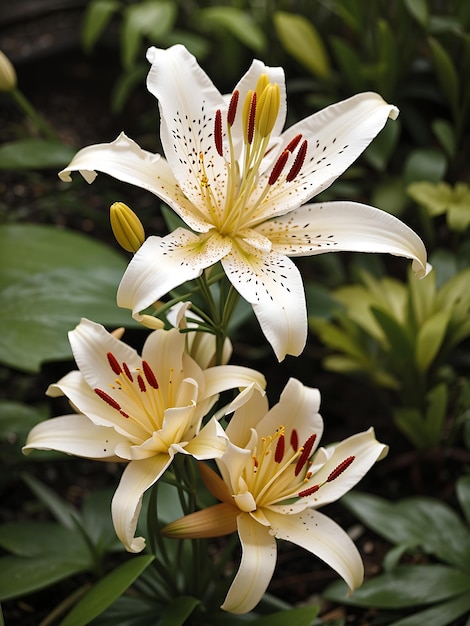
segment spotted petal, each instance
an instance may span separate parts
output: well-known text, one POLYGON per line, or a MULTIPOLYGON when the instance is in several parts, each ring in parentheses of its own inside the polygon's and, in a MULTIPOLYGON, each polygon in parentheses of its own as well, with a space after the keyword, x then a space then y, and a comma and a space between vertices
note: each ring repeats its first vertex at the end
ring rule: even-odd
POLYGON ((70 182, 71 178, 70 173, 78 170, 89 184, 95 180, 97 171, 110 175, 119 180, 145 189, 153 193, 172 207, 179 216, 192 228, 200 232, 206 232, 210 227, 204 214, 198 211, 185 196, 178 184, 167 161, 158 154, 151 153, 140 148, 132 139, 121 133, 113 142, 94 145, 84 148, 76 154, 70 164, 59 173, 60 178, 66 182, 70 182))
POLYGON ((222 609, 236 614, 247 613, 258 604, 266 590, 272 577, 276 562, 277 553, 276 542, 270 533, 268 528, 255 521, 247 514, 240 514, 237 519, 237 526, 242 548, 242 556, 240 566, 233 582, 221 607, 222 609))
POLYGON ((305 296, 301 276, 294 264, 285 256, 274 251, 264 253, 239 240, 238 246, 222 259, 222 264, 229 279, 245 300, 251 303, 262 330, 274 350, 279 361, 283 360, 286 354, 297 356, 303 351, 307 335, 307 322, 305 296))
POLYGON ((128 267, 120 283, 117 296, 118 305, 124 308, 132 309, 134 317, 139 318, 139 312, 145 309, 174 288, 201 275, 202 271, 215 263, 230 250, 231 244, 229 240, 213 232, 209 236, 201 237, 181 227, 163 238, 159 237, 149 237, 133 258, 128 267))
POLYGON ((290 256, 307 256, 338 251, 389 253, 393 255, 405 257, 413 260, 412 268, 419 278, 424 277, 430 268, 426 260, 427 256, 423 242, 415 232, 391 214, 364 204, 343 201, 312 204, 308 204, 286 215, 278 217, 259 225, 256 230, 270 239, 273 244, 273 249, 280 253, 290 256))
POLYGON ((317 511, 308 510, 292 515, 282 515, 265 509, 264 512, 271 525, 272 531, 276 538, 287 540, 307 550, 321 559, 336 571, 345 581, 352 590, 361 585, 363 578, 363 564, 359 552, 350 538, 335 522, 317 511))

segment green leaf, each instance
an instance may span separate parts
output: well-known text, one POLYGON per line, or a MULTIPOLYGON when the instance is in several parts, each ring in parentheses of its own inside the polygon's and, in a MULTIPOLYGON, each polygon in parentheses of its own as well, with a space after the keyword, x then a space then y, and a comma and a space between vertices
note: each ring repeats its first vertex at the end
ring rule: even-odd
POLYGON ((276 11, 273 16, 273 23, 284 50, 316 76, 323 78, 329 78, 331 74, 330 64, 327 51, 320 35, 311 22, 301 15, 289 13, 281 11, 276 11))
POLYGON ((341 582, 336 583, 327 589, 324 595, 327 599, 355 606, 374 607, 384 609, 404 608, 413 606, 430 604, 451 598, 466 591, 470 592, 470 575, 448 566, 434 564, 432 565, 401 565, 389 572, 375 577, 365 582, 348 597, 347 592, 347 586, 341 582))
POLYGON ((404 171, 405 182, 410 183, 416 181, 423 181, 438 182, 444 177, 447 167, 447 160, 444 153, 435 149, 417 148, 410 153, 405 162, 404 171))
POLYGON ((164 35, 170 31, 176 18, 177 6, 171 1, 160 0, 158 3, 153 0, 146 0, 146 1, 128 6, 125 11, 121 34, 121 45, 122 61, 124 68, 128 69, 134 64, 144 38, 151 36, 153 43, 157 43, 164 35))
POLYGON ((413 444, 418 449, 424 449, 436 445, 434 441, 430 439, 425 418, 419 409, 408 407, 394 407, 392 411, 395 424, 413 444))
POLYGON ((199 599, 189 596, 181 596, 173 599, 161 612, 161 621, 159 622, 159 626, 181 626, 187 623, 187 620, 193 612, 197 606, 202 603, 199 599))
POLYGON ((81 521, 83 529, 98 553, 101 554, 112 551, 120 551, 124 549, 123 545, 117 537, 114 528, 111 515, 111 502, 115 489, 102 489, 87 495, 84 500, 81 512, 81 521))
POLYGON ((437 39, 431 36, 428 40, 432 53, 438 79, 441 88, 449 103, 454 115, 457 116, 459 105, 459 94, 460 90, 459 75, 450 56, 446 50, 437 39))
POLYGON ((369 146, 364 153, 364 157, 371 166, 378 171, 382 172, 385 171, 392 155, 394 152, 398 142, 400 134, 400 123, 397 121, 388 120, 384 128, 369 146))
POLYGON ((371 310, 384 332, 389 349, 399 360, 409 364, 413 357, 414 347, 406 327, 402 325, 391 315, 386 311, 373 306, 371 310))
POLYGON ((366 88, 366 83, 364 79, 363 64, 354 47, 345 42, 343 38, 332 36, 330 39, 331 46, 337 63, 341 70, 342 78, 346 80, 351 88, 355 91, 362 91, 366 88))
POLYGON ((84 626, 99 615, 119 597, 124 593, 127 589, 149 565, 155 558, 151 555, 143 555, 145 556, 132 557, 127 561, 116 568, 98 582, 94 586, 72 609, 61 623, 61 626, 84 626))
POLYGON ((457 140, 454 128, 448 120, 441 119, 437 119, 432 122, 432 129, 435 135, 444 149, 448 157, 452 159, 455 157, 457 145, 457 140))
POLYGON ((0 146, 0 170, 36 169, 45 169, 65 167, 71 160, 76 152, 76 148, 67 145, 57 141, 33 138, 28 138, 6 143, 0 146))
POLYGON ((94 0, 86 6, 83 18, 82 30, 81 34, 82 44, 86 52, 90 52, 114 14, 121 6, 117 0, 94 0))
POLYGON ((405 6, 414 19, 424 28, 426 28, 429 20, 429 11, 427 3, 427 0, 405 0, 404 3, 405 6))
POLYGON ((470 476, 462 476, 457 482, 456 487, 456 491, 459 502, 466 519, 470 526, 470 476))
POLYGON ((457 619, 461 616, 467 613, 470 609, 470 594, 468 591, 462 595, 452 599, 439 605, 414 614, 408 617, 398 620, 389 626, 445 626, 455 624, 457 619))
POLYGON ((202 9, 198 13, 198 18, 205 27, 210 27, 217 30, 224 29, 232 35, 244 45, 258 53, 266 49, 266 40, 264 32, 254 20, 250 13, 233 6, 214 6, 202 9))
POLYGON ((79 515, 77 510, 70 504, 61 498, 53 490, 33 476, 29 474, 25 473, 22 477, 31 490, 40 501, 44 504, 59 523, 66 528, 74 530, 77 527, 75 521, 79 515))
POLYGON ((426 414, 426 429, 428 438, 430 442, 430 446, 438 446, 441 440, 446 415, 448 407, 448 395, 446 383, 440 383, 430 390, 426 396, 427 407, 426 414))
POLYGON ((14 553, 0 558, 0 601, 20 597, 47 587, 57 582, 80 572, 90 570, 94 565, 89 551, 80 534, 55 523, 23 522, 0 525, 0 544, 4 549, 14 553))
POLYGON ((126 266, 124 258, 114 251, 85 236, 51 227, 20 224, 0 226, 0 361, 12 367, 35 373, 43 361, 70 358, 71 354, 66 333, 75 327, 83 316, 110 326, 135 326, 129 312, 116 306, 116 290, 126 266))
POLYGON ((426 319, 422 324, 418 331, 416 339, 416 363, 418 367, 422 372, 426 372, 432 364, 438 353, 443 343, 447 330, 451 314, 451 311, 439 311, 426 319))
POLYGON ((33 426, 49 417, 48 410, 42 407, 38 408, 17 402, 2 400, 0 403, 0 440, 10 441, 17 440, 23 444, 27 434, 33 426))

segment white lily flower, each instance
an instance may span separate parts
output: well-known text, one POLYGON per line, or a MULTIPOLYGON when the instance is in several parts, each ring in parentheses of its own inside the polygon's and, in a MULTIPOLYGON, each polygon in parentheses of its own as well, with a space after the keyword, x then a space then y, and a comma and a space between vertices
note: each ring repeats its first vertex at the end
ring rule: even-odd
POLYGON ((72 350, 79 369, 71 372, 49 388, 47 394, 53 397, 65 395, 78 413, 49 419, 35 426, 30 432, 23 450, 26 454, 33 449, 55 450, 83 457, 106 461, 123 461, 127 463, 112 502, 112 516, 116 533, 129 552, 139 552, 145 548, 145 540, 135 534, 143 493, 159 479, 177 453, 191 455, 197 459, 210 459, 221 455, 225 451, 226 435, 217 420, 212 418, 202 427, 202 421, 216 401, 220 392, 230 389, 242 390, 225 412, 238 408, 256 388, 261 393, 265 386, 264 376, 255 371, 244 367, 224 365, 203 370, 185 351, 185 336, 176 329, 154 331, 148 336, 140 357, 136 351, 109 333, 99 324, 84 319, 69 335, 72 350))
POLYGON ((241 564, 222 606, 224 610, 234 613, 245 613, 254 608, 261 599, 271 579, 276 563, 276 538, 291 541, 319 557, 339 573, 351 589, 357 588, 363 581, 363 564, 359 553, 349 536, 333 521, 316 509, 341 497, 361 479, 374 463, 387 454, 387 447, 377 441, 372 428, 327 448, 317 448, 324 428, 319 411, 320 391, 305 386, 295 379, 289 379, 277 405, 268 410, 266 397, 254 394, 246 404, 235 412, 226 430, 229 439, 225 454, 216 460, 222 479, 204 463, 199 466, 206 486, 221 503, 189 515, 167 525, 162 531, 168 536, 183 538, 220 536, 237 530, 242 544, 241 564))
POLYGON ((187 225, 163 237, 150 236, 132 259, 119 287, 117 304, 131 309, 138 320, 140 312, 182 283, 200 276, 204 269, 220 261, 231 283, 252 306, 263 331, 279 359, 302 352, 308 335, 305 296, 300 273, 289 257, 314 255, 334 251, 386 252, 412 259, 414 272, 421 277, 427 272, 426 251, 420 238, 397 218, 373 207, 352 202, 305 203, 327 187, 354 162, 390 118, 396 119, 399 110, 375 93, 361 93, 302 120, 281 133, 287 115, 284 71, 255 60, 229 98, 223 97, 184 46, 177 45, 166 50, 150 48, 146 56, 152 65, 147 79, 148 90, 158 99, 161 116, 161 140, 166 158, 143 150, 123 133, 113 142, 83 148, 60 174, 62 180, 70 181, 70 172, 79 170, 88 182, 95 180, 97 170, 153 192, 173 209, 187 225))

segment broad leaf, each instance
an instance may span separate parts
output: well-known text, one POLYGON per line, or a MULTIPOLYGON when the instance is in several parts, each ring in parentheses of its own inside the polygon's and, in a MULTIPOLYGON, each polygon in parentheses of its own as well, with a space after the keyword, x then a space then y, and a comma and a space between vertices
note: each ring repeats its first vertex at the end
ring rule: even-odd
POLYGON ((59 142, 50 140, 33 138, 27 138, 3 144, 0 148, 0 170, 39 169, 61 168, 66 166, 71 160, 76 152, 76 148, 67 145, 59 142))
POLYGON ((161 612, 161 620, 158 626, 182 626, 187 623, 187 620, 196 608, 201 602, 199 599, 189 596, 181 596, 173 599, 161 612))

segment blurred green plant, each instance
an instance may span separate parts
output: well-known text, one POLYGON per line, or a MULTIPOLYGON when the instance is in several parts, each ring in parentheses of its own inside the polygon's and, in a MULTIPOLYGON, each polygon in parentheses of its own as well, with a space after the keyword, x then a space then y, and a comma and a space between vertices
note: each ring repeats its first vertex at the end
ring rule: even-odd
MULTIPOLYGON (((396 424, 417 448, 433 447, 443 443, 443 430, 451 407, 463 401, 462 416, 469 405, 465 385, 459 380, 452 366, 452 359, 459 344, 470 336, 470 268, 460 271, 438 288, 436 270, 418 282, 410 275, 406 283, 387 277, 378 279, 365 270, 359 271, 360 283, 340 287, 332 293, 339 306, 333 309, 331 319, 310 318, 310 326, 331 353, 324 358, 323 365, 326 370, 349 375, 363 375, 372 386, 389 390, 392 394, 391 410, 396 424), (451 390, 457 394, 457 399, 452 395, 451 390)), ((447 432, 448 443, 452 442, 462 418, 457 414, 454 419, 454 428, 447 432)))
POLYGON ((408 498, 392 503, 382 498, 359 492, 351 492, 342 499, 342 503, 369 529, 392 544, 383 561, 384 573, 367 580, 361 588, 348 596, 346 587, 341 583, 334 583, 325 591, 324 596, 328 600, 359 607, 372 607, 380 610, 377 623, 393 626, 444 626, 455 623, 461 616, 468 616, 470 609, 470 476, 462 476, 456 483, 456 493, 464 519, 448 505, 437 499, 420 497, 408 498))
POLYGON ((424 181, 412 183, 407 189, 408 193, 412 199, 425 209, 430 217, 434 217, 440 215, 445 215, 448 228, 452 231, 459 233, 464 233, 470 224, 470 187, 466 184, 462 182, 458 183, 453 187, 444 182, 434 183, 424 181))

